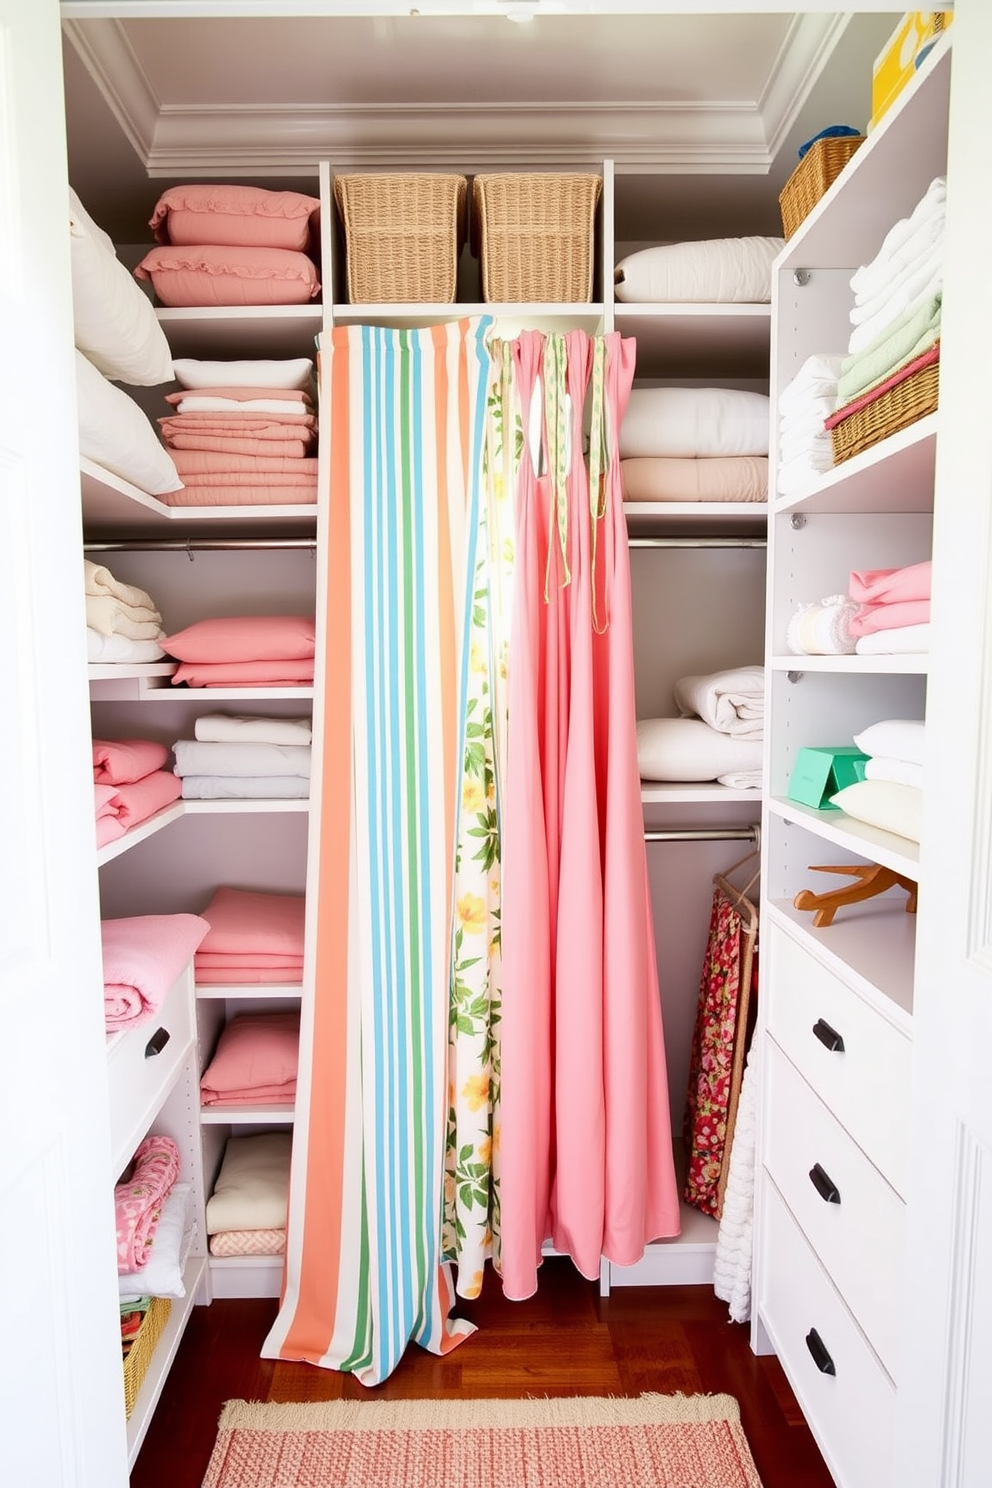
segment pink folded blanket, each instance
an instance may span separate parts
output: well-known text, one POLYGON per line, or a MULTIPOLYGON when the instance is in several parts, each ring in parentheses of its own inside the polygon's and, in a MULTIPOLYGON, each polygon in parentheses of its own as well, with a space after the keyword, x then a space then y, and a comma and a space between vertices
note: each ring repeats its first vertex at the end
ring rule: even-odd
POLYGON ((264 477, 275 475, 287 475, 296 480, 308 475, 317 476, 317 458, 299 459, 268 458, 261 456, 244 456, 232 451, 173 450, 173 460, 181 479, 187 484, 187 477, 203 476, 212 477, 224 474, 264 477))
POLYGON ((294 1099, 299 1057, 300 1017, 299 1011, 291 1011, 236 1015, 222 1030, 215 1053, 202 1074, 200 1084, 202 1104, 231 1104, 254 1100, 262 1102, 287 1102, 294 1099))
POLYGON ((296 1079, 283 1084, 268 1086, 250 1086, 218 1093, 201 1088, 201 1101, 204 1106, 242 1106, 250 1104, 258 1104, 285 1105, 294 1103, 296 1092, 296 1079))
POLYGON ((850 621, 851 634, 858 637, 870 634, 882 629, 891 629, 925 623, 930 620, 931 602, 928 598, 883 604, 863 605, 850 621))
POLYGON ((304 485, 286 485, 275 487, 257 484, 225 486, 209 485, 185 487, 177 491, 166 493, 157 498, 167 505, 186 507, 282 505, 302 505, 315 504, 317 497, 317 482, 315 477, 312 482, 304 485))
POLYGON ((164 766, 169 756, 169 750, 164 744, 145 739, 132 739, 110 740, 94 739, 92 744, 94 775, 94 781, 105 784, 121 785, 135 782, 164 766))
POLYGON ((153 1017, 163 1003, 170 989, 210 929, 209 922, 196 915, 181 913, 162 915, 146 915, 101 921, 106 1028, 108 1032, 132 1027, 153 1017))
POLYGON ((195 967, 196 982, 206 985, 229 986, 246 985, 256 986, 269 984, 284 986, 297 985, 302 982, 303 971, 302 962, 296 967, 287 966, 280 968, 255 966, 233 967, 212 966, 208 967, 195 967))
POLYGON ((132 1175, 128 1181, 117 1184, 114 1191, 117 1238, 117 1269, 119 1274, 131 1274, 141 1270, 150 1258, 163 1204, 179 1176, 180 1166, 178 1146, 171 1137, 151 1135, 143 1140, 134 1155, 132 1175))
POLYGON ((185 684, 192 687, 232 686, 237 687, 298 687, 312 684, 314 679, 314 658, 270 659, 262 661, 236 661, 219 663, 197 662, 182 662, 171 679, 173 685, 185 684))
POLYGON ((236 455, 248 457, 274 457, 282 459, 303 459, 312 451, 315 441, 313 437, 300 438, 244 435, 238 436, 216 433, 181 430, 164 436, 164 443, 173 451, 231 452, 236 455))
POLYGON ((854 571, 850 575, 849 596, 860 604, 866 605, 931 599, 932 560, 926 560, 903 568, 854 571))
POLYGON ((209 928, 199 948, 201 953, 257 957, 261 955, 302 961, 305 923, 305 896, 240 889, 224 885, 217 889, 202 914, 209 928))
POLYGON ((157 420, 165 436, 180 433, 194 433, 216 434, 220 438, 234 438, 253 437, 261 439, 303 438, 317 431, 317 419, 312 413, 292 412, 285 415, 249 413, 195 413, 170 414, 157 420))
POLYGON ((103 800, 98 809, 96 826, 98 848, 117 838, 181 797, 182 783, 171 771, 157 770, 135 782, 115 787, 111 796, 103 800))
POLYGON ((197 969, 204 967, 257 967, 261 969, 281 969, 298 970, 302 968, 303 960, 302 956, 276 953, 248 952, 222 952, 206 951, 201 948, 196 954, 195 963, 197 969))

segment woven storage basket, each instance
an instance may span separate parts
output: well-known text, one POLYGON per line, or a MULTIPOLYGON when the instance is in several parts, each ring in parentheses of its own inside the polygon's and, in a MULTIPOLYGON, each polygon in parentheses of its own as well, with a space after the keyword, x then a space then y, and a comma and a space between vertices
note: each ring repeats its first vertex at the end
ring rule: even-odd
POLYGON ((831 438, 834 463, 838 465, 937 409, 939 388, 939 362, 934 362, 914 373, 832 427, 831 438))
POLYGON ((864 141, 864 136, 828 137, 813 144, 794 169, 779 197, 784 234, 786 238, 791 237, 864 141))
POLYGON ((334 196, 345 236, 348 299, 352 303, 434 302, 447 304, 455 301, 458 259, 465 239, 467 187, 465 176, 428 173, 412 174, 386 173, 341 175, 334 178, 334 196))
POLYGON ((473 181, 473 235, 479 251, 483 299, 487 302, 587 302, 592 299, 595 215, 602 187, 601 177, 589 174, 524 173, 479 175, 473 181))
POLYGON ((125 1403, 126 1418, 130 1418, 139 1392, 156 1347, 168 1322, 171 1310, 171 1300, 167 1298, 153 1297, 139 1331, 123 1363, 125 1403))

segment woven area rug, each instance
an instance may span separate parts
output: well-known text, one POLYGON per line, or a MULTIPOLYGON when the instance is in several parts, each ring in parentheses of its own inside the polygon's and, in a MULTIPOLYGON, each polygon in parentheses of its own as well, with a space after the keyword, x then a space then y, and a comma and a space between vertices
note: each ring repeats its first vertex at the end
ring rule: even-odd
POLYGON ((634 1399, 577 1397, 516 1400, 392 1401, 344 1401, 298 1404, 228 1402, 221 1415, 217 1440, 202 1488, 762 1488, 740 1423, 738 1404, 732 1396, 669 1396, 646 1394, 634 1399))

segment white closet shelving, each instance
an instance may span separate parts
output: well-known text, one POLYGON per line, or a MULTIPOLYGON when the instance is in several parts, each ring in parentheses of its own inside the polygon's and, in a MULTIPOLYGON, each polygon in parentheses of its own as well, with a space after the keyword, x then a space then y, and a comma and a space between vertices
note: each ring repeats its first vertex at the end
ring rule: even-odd
MULTIPOLYGON (((834 924, 818 929, 792 902, 799 889, 838 887, 809 869, 812 864, 877 862, 920 882, 919 844, 830 810, 816 811, 788 800, 788 781, 799 747, 851 744, 855 732, 881 719, 925 717, 928 657, 806 657, 787 654, 785 627, 797 604, 846 590, 851 570, 902 566, 930 557, 937 416, 930 415, 835 468, 800 495, 772 500, 769 538, 766 773, 770 785, 762 822, 764 859, 762 998, 759 1010, 760 1100, 755 1210, 754 1345, 776 1350, 839 1488, 882 1488, 893 1483, 896 1397, 904 1367, 899 1322, 906 1299, 901 1267, 906 1227, 907 1125, 912 1053, 916 921, 902 889, 838 911, 834 924)), ((772 401, 810 354, 847 352, 852 272, 875 256, 889 227, 910 213, 932 180, 946 169, 952 31, 936 45, 919 72, 777 258, 773 291, 772 401)))

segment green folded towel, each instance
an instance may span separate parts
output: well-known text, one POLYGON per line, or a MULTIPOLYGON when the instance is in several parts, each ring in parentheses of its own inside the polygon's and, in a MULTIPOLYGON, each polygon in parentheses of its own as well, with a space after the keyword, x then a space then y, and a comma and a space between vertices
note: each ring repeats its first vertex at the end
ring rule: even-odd
POLYGON ((917 305, 912 305, 861 352, 844 360, 838 380, 836 405, 839 409, 886 379, 894 370, 927 350, 939 340, 942 295, 938 292, 917 305))

